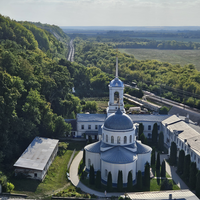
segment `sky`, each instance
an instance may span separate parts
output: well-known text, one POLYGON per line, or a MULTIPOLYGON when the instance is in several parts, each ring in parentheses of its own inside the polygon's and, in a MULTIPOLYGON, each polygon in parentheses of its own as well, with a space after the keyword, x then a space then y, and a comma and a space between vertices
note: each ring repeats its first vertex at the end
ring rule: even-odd
POLYGON ((200 26, 200 0, 0 0, 0 14, 11 18, 17 21, 28 21, 46 23, 61 26, 200 26))

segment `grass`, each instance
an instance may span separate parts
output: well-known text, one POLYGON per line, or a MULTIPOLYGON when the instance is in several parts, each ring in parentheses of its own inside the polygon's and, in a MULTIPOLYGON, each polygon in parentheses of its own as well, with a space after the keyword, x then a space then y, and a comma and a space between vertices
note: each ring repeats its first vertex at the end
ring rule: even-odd
POLYGON ((133 49, 129 48, 131 49, 119 49, 120 52, 128 54, 134 55, 136 59, 141 60, 157 60, 163 62, 168 62, 175 65, 175 64, 179 64, 182 66, 186 65, 191 63, 195 65, 196 69, 200 71, 200 50, 167 50, 149 49, 133 49))
POLYGON ((64 153, 63 155, 57 155, 50 167, 45 178, 42 182, 35 180, 23 178, 11 177, 10 183, 11 182, 15 185, 15 189, 12 193, 21 193, 26 194, 30 197, 36 197, 40 196, 44 197, 45 196, 49 196, 54 193, 59 191, 65 189, 70 186, 70 184, 67 179, 66 175, 67 165, 74 149, 76 148, 77 151, 81 150, 85 145, 85 142, 77 142, 71 141, 73 142, 70 142, 67 149, 64 153))

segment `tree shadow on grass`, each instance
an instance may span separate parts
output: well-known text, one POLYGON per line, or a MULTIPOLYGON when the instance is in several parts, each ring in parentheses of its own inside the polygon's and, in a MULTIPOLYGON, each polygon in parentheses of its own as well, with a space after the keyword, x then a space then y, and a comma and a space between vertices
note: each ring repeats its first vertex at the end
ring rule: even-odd
POLYGON ((160 170, 156 170, 157 183, 159 186, 160 184, 160 179, 161 173, 160 175, 160 170))

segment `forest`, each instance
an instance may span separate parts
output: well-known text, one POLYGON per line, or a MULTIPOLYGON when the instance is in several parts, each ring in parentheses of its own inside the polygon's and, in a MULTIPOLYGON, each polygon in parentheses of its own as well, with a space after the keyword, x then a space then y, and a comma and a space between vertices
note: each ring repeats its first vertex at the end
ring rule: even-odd
POLYGON ((99 41, 84 40, 81 38, 77 38, 74 40, 75 46, 75 61, 82 64, 88 68, 94 66, 109 74, 115 74, 115 61, 117 54, 119 61, 119 74, 121 79, 126 83, 136 82, 139 88, 150 91, 154 93, 170 99, 196 107, 200 109, 200 72, 195 68, 193 64, 185 65, 186 66, 175 65, 165 62, 160 62, 156 60, 139 60, 135 59, 133 55, 129 55, 118 52, 113 47, 113 45, 109 45, 109 43, 97 42, 99 41))
MULTIPOLYGON (((76 117, 76 114, 82 111, 89 110, 93 107, 96 109, 94 103, 81 101, 82 97, 103 97, 108 96, 108 84, 114 77, 115 72, 116 56, 119 58, 119 73, 121 80, 127 83, 136 82, 139 88, 151 91, 162 96, 200 108, 200 74, 192 64, 184 66, 174 65, 153 60, 140 61, 135 59, 134 56, 121 53, 116 51, 117 45, 128 42, 128 40, 113 42, 111 38, 99 36, 95 37, 77 37, 74 39, 75 51, 75 62, 72 63, 66 60, 68 52, 68 44, 70 37, 63 32, 59 27, 52 25, 28 22, 18 22, 7 17, 0 15, 0 134, 0 171, 12 171, 12 165, 25 149, 35 136, 40 136, 54 138, 58 138, 66 135, 71 131, 71 126, 65 123, 64 119, 71 119, 76 117), (75 93, 71 92, 73 87, 75 88, 75 93)), ((133 39, 140 43, 151 42, 145 39, 133 39)))
POLYGON ((108 93, 107 86, 111 77, 96 67, 89 68, 77 63, 72 63, 66 60, 68 50, 66 43, 70 39, 59 27, 27 22, 17 22, 7 17, 0 15, 0 134, 0 169, 11 169, 12 165, 25 149, 35 136, 40 136, 54 138, 58 138, 67 135, 71 129, 70 125, 65 123, 64 118, 75 118, 76 114, 82 111, 82 107, 81 102, 79 97, 96 95, 95 91, 99 90, 97 95, 103 96, 108 93), (75 87, 76 93, 72 94, 72 87, 75 87), (60 41, 54 36, 60 37, 60 41))

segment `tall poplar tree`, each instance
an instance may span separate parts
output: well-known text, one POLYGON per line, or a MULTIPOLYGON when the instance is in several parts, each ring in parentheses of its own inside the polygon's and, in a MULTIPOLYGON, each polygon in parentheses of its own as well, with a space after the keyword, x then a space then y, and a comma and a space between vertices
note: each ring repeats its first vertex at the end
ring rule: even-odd
POLYGON ((164 151, 164 136, 162 130, 159 135, 158 147, 160 151, 164 151))
POLYGON ((184 170, 184 162, 185 154, 184 150, 181 150, 179 153, 178 163, 177 170, 179 174, 182 174, 184 170))
POLYGON ((195 190, 196 192, 196 196, 200 198, 200 172, 199 170, 196 176, 196 186, 195 190))
POLYGON ((190 154, 189 154, 185 156, 184 161, 184 168, 183 175, 185 180, 188 181, 190 172, 190 165, 191 161, 190 154))
POLYGON ((161 177, 166 177, 166 167, 164 159, 162 162, 161 169, 161 177))
POLYGON ((153 126, 152 135, 152 141, 153 145, 157 146, 157 142, 158 132, 158 127, 156 122, 153 126))
POLYGON ((133 187, 133 182, 132 173, 130 170, 128 174, 127 187, 127 191, 130 192, 131 192, 133 187))
POLYGON ((170 153, 170 165, 176 165, 177 163, 177 147, 175 142, 171 142, 170 153))
POLYGON ((112 176, 111 172, 108 173, 107 186, 107 190, 108 192, 112 192, 112 176))
POLYGON ((140 170, 139 170, 137 174, 137 189, 141 191, 142 189, 142 174, 140 170))
POLYGON ((140 141, 140 137, 144 130, 144 125, 141 123, 139 123, 138 137, 140 141))
POLYGON ((118 178, 117 185, 117 189, 120 193, 123 189, 123 177, 122 172, 120 169, 118 172, 118 178))
POLYGON ((145 164, 144 182, 144 184, 149 190, 150 188, 150 166, 148 162, 145 164))
POLYGON ((192 162, 190 165, 190 169, 189 180, 189 185, 191 190, 194 190, 196 186, 196 177, 197 173, 196 162, 192 162))

